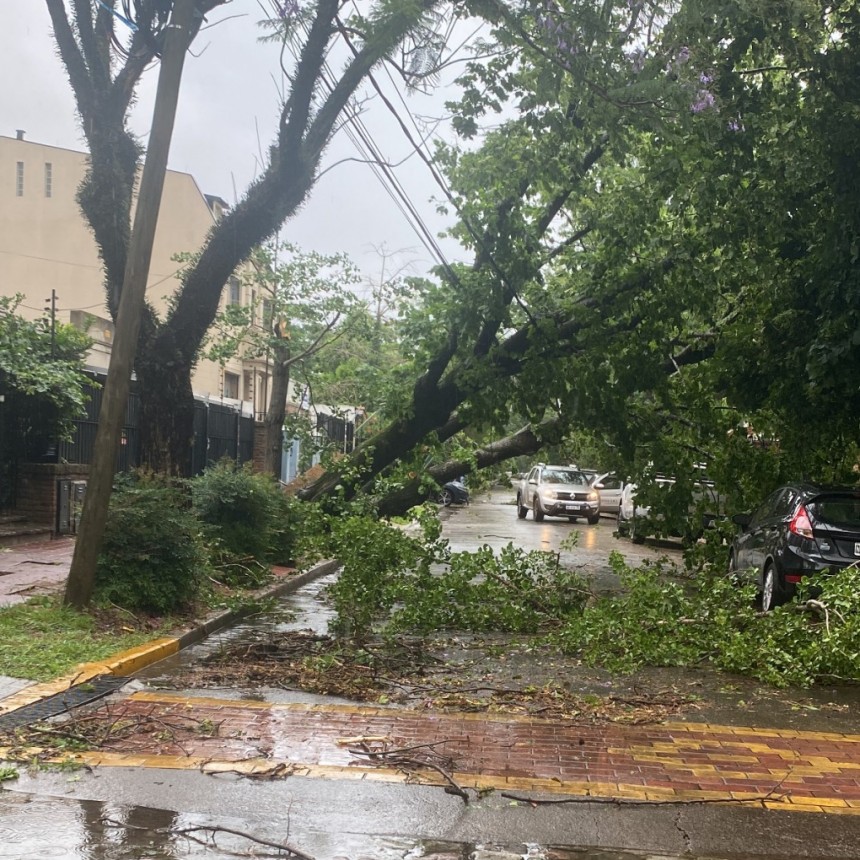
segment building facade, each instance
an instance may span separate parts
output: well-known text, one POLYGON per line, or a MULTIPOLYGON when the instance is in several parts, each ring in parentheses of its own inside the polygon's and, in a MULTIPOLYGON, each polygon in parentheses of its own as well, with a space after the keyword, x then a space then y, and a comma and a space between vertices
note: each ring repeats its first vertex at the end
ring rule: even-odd
MULTIPOLYGON (((53 311, 58 321, 71 324, 89 334, 94 342, 86 361, 94 371, 105 371, 108 365, 114 330, 106 305, 102 267, 95 240, 79 209, 76 195, 87 168, 87 153, 27 141, 23 130, 14 137, 0 136, 0 295, 24 295, 17 313, 33 320, 53 311)), ((167 170, 146 292, 147 300, 159 315, 166 312, 170 298, 180 287, 181 264, 174 259, 176 254, 197 252, 227 206, 219 197, 203 194, 191 174, 167 170)), ((202 358, 194 372, 191 385, 199 398, 233 404, 257 415, 266 410, 267 370, 264 362, 234 359, 223 365, 202 358)), ((250 302, 238 277, 225 286, 221 304, 250 302)))

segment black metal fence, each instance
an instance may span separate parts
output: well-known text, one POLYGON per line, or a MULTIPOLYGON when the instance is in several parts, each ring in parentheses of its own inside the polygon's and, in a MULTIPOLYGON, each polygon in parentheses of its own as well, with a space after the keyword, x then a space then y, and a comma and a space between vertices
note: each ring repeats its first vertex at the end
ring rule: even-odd
POLYGON ((254 418, 243 415, 233 407, 224 404, 195 400, 194 410, 194 437, 191 470, 192 475, 200 474, 208 466, 225 457, 244 463, 253 460, 254 418))
MULTIPOLYGON (((98 423, 98 416, 102 405, 103 390, 100 386, 87 386, 85 393, 87 398, 86 415, 74 421, 74 430, 71 438, 60 442, 57 447, 58 461, 79 464, 90 464, 92 460, 98 423)), ((136 391, 130 391, 122 431, 120 448, 117 459, 116 470, 124 472, 139 466, 139 432, 138 428, 139 406, 139 397, 136 391)))
POLYGON ((318 413, 317 418, 317 430, 325 435, 330 442, 337 444, 341 451, 348 452, 353 449, 354 433, 354 424, 338 417, 322 413, 318 413))
MULTIPOLYGON (((234 406, 195 399, 194 410, 194 437, 191 456, 191 475, 197 475, 224 456, 243 464, 253 458, 254 421, 252 417, 243 415, 234 406)), ((90 385, 85 416, 75 421, 71 440, 59 442, 56 451, 59 462, 90 464, 92 460, 102 394, 102 388, 90 385)), ((140 465, 139 396, 136 391, 130 391, 116 467, 118 471, 127 471, 140 465)))

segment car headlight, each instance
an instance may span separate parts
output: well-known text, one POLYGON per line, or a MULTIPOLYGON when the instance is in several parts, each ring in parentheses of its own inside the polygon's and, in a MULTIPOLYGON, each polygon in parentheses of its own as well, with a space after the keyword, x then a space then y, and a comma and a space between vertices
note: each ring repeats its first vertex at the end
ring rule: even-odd
POLYGON ((543 496, 548 499, 557 499, 557 492, 552 489, 547 489, 542 491, 543 496))
POLYGON ((599 493, 596 491, 593 491, 589 492, 588 497, 587 497, 589 501, 598 501, 599 499, 599 493))

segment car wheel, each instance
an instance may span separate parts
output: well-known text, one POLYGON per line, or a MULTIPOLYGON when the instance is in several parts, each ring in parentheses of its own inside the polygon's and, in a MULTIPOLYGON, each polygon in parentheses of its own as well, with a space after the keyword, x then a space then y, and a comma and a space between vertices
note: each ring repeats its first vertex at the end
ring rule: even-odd
POLYGON ((763 612, 769 612, 778 606, 786 602, 790 595, 787 594, 778 571, 774 564, 771 562, 767 564, 762 576, 761 607, 763 612))
POLYGON ((598 525, 600 518, 600 514, 595 514, 597 515, 587 517, 587 522, 591 525, 598 525))
POLYGON ((443 489, 440 494, 439 499, 440 504, 444 506, 449 506, 453 503, 454 499, 453 494, 450 489, 444 488, 443 489))
POLYGON ((540 522, 544 520, 545 514, 540 501, 540 497, 536 497, 534 503, 534 521, 540 522))
POLYGON ((528 512, 528 508, 521 504, 521 498, 518 494, 517 499, 517 515, 519 519, 525 519, 528 512))

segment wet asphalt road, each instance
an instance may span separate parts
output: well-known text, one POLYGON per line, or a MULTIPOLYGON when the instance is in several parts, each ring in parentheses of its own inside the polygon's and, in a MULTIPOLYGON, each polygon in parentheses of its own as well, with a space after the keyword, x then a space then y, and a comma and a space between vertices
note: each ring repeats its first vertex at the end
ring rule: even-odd
MULTIPOLYGON (((466 804, 436 787, 294 776, 284 780, 256 781, 233 775, 210 776, 197 771, 133 767, 106 767, 70 772, 49 772, 19 768, 19 777, 0 786, 0 860, 50 858, 61 860, 177 860, 181 858, 237 856, 175 836, 176 828, 208 824, 253 834, 260 839, 292 843, 317 860, 514 860, 525 857, 551 860, 621 860, 623 856, 705 858, 860 858, 860 816, 782 812, 727 806, 616 806, 610 801, 547 806, 512 806, 496 793, 466 804)), ((498 548, 511 542, 524 549, 562 551, 562 562, 576 567, 603 589, 616 584, 606 561, 611 550, 620 550, 629 561, 679 555, 680 547, 669 545, 639 547, 613 537, 614 522, 607 518, 595 526, 561 520, 519 521, 508 494, 497 491, 467 507, 444 511, 445 533, 456 551, 486 544, 498 548), (561 543, 575 533, 579 536, 576 547, 560 550, 561 543)), ((224 850, 281 856, 224 833, 216 841, 224 850)), ((300 593, 290 600, 300 615, 288 623, 302 626, 315 601, 300 593)), ((155 666, 148 676, 163 676, 168 667, 155 666)), ((318 592, 319 583, 306 590, 318 592)))
POLYGON ((538 550, 559 553, 562 564, 575 569, 591 580, 596 591, 610 590, 618 587, 618 580, 607 562, 612 551, 620 552, 629 565, 639 565, 646 559, 680 561, 682 547, 679 542, 650 540, 641 545, 634 544, 628 539, 615 536, 615 516, 603 515, 598 525, 590 525, 582 518, 571 524, 566 518, 547 518, 541 523, 535 522, 531 511, 523 521, 517 517, 514 490, 495 489, 477 495, 471 505, 443 509, 444 534, 453 549, 467 551, 485 545, 497 550, 510 543, 526 551, 538 550))

